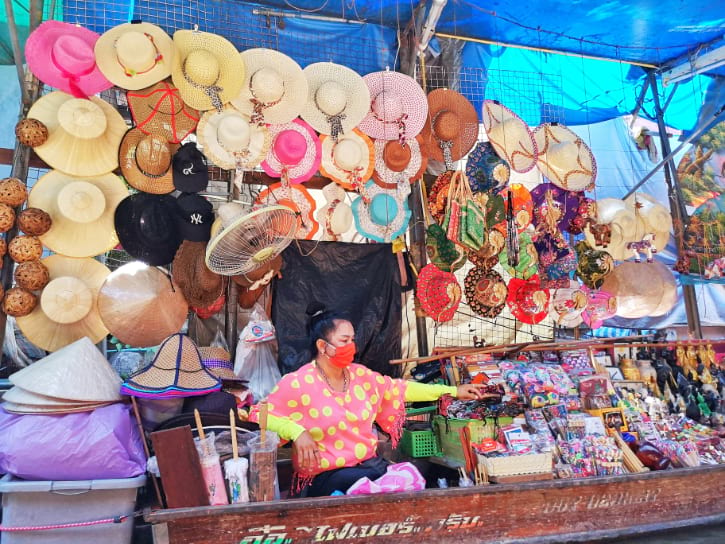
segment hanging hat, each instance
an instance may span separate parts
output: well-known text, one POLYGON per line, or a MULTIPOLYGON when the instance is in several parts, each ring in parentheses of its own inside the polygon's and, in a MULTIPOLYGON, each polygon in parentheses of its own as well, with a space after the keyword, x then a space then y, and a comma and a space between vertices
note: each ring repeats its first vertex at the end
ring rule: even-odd
MULTIPOLYGON (((450 240, 441 226, 436 223, 432 223, 427 229, 426 242, 426 250, 429 261, 441 270, 448 272, 453 272, 461 268, 466 262, 466 255, 459 246, 450 240)), ((498 262, 498 256, 495 261, 498 262)))
POLYGON ((370 93, 367 84, 361 76, 348 67, 330 62, 322 62, 308 65, 303 71, 308 83, 307 99, 301 113, 302 118, 321 134, 331 135, 334 140, 351 131, 358 126, 368 113, 370 106, 370 93))
POLYGON ((657 312, 665 313, 671 308, 666 308, 663 312, 660 305, 665 297, 671 298, 669 292, 676 289, 676 283, 673 275, 669 268, 659 261, 638 263, 632 262, 625 262, 615 267, 613 271, 606 276, 602 285, 602 289, 611 293, 617 297, 617 315, 626 318, 634 319, 653 315, 657 312))
MULTIPOLYGON (((625 260, 632 254, 627 248, 627 244, 634 239, 638 225, 637 218, 633 210, 627 206, 623 199, 605 198, 596 201, 597 215, 597 224, 609 225, 611 230, 611 236, 607 244, 598 244, 592 230, 592 225, 587 225, 584 230, 585 238, 590 246, 596 249, 604 250, 616 260, 625 260)), ((645 234, 642 229, 641 235, 645 234)))
POLYGON ((206 243, 184 240, 178 250, 174 258, 172 268, 172 278, 181 290, 187 302, 193 307, 205 308, 210 306, 223 294, 224 288, 223 277, 209 270, 205 262, 206 243))
POLYGON ((314 217, 314 213, 316 206, 315 200, 304 186, 298 184, 287 186, 281 183, 277 183, 270 186, 260 193, 255 202, 256 205, 260 206, 278 205, 285 206, 293 210, 297 213, 299 224, 296 237, 300 239, 313 239, 319 228, 319 224, 314 217))
POLYGON ((195 130, 200 117, 199 112, 184 103, 178 89, 168 81, 161 81, 148 87, 126 93, 129 109, 136 128, 147 134, 155 134, 163 136, 171 143, 179 143, 195 130))
MULTIPOLYGON (((113 402, 120 401, 119 389, 121 381, 118 375, 99 350, 88 337, 82 337, 9 376, 9 381, 16 386, 5 394, 4 399, 19 403, 31 403, 26 401, 33 399, 33 405, 39 396, 52 397, 57 403, 104 402, 113 402)), ((45 399, 48 406, 53 404, 52 399, 45 399)))
POLYGON ((514 317, 521 322, 533 325, 543 321, 546 317, 548 312, 550 296, 549 290, 541 287, 538 275, 535 275, 527 280, 519 278, 513 278, 509 281, 507 303, 514 317))
POLYGON ((284 177, 285 172, 289 183, 301 183, 310 179, 318 170, 321 160, 321 144, 319 138, 310 125, 300 119, 295 119, 292 123, 273 125, 269 127, 272 144, 265 159, 262 163, 262 167, 267 174, 272 177, 284 177))
POLYGON ((117 245, 118 240, 114 226, 114 216, 117 205, 129 194, 126 186, 118 176, 111 174, 101 176, 77 178, 52 169, 35 183, 29 195, 29 206, 42 209, 49 213, 52 220, 50 229, 39 237, 41 242, 54 252, 72 257, 91 257, 104 253, 117 245))
POLYGON ((534 137, 536 141, 538 152, 537 166, 544 176, 552 183, 564 189, 572 191, 583 191, 593 187, 597 171, 596 162, 591 151, 581 138, 565 126, 557 123, 546 123, 541 125, 534 130, 534 137))
POLYGON ((179 212, 177 220, 177 226, 183 240, 187 240, 195 242, 208 242, 211 236, 211 228, 215 218, 213 206, 206 198, 194 193, 183 193, 177 197, 179 212))
POLYGON ((179 90, 184 101, 193 108, 203 111, 214 109, 220 110, 227 103, 238 95, 244 82, 245 72, 244 62, 233 44, 222 36, 194 30, 177 30, 172 37, 176 50, 173 57, 172 76, 174 84, 179 90))
POLYGON ((415 183, 421 177, 427 166, 428 161, 421 151, 421 139, 418 135, 416 138, 408 139, 404 145, 397 140, 375 140, 374 144, 375 154, 375 169, 373 175, 374 182, 385 189, 395 189, 401 184, 415 183))
MULTIPOLYGON (((510 193, 512 197, 513 211, 513 216, 518 232, 523 232, 532 223, 534 212, 534 204, 531 193, 524 185, 517 183, 513 183, 502 190, 499 194, 492 197, 501 196, 504 206, 504 219, 495 224, 495 228, 505 233, 506 227, 505 216, 508 215, 509 202, 508 195, 510 193)), ((492 207, 495 207, 491 197, 489 197, 492 207)), ((501 214, 496 214, 497 218, 501 214)))
POLYGON ((218 378, 224 380, 236 380, 238 379, 234 372, 234 363, 229 352, 225 349, 221 347, 200 347, 198 348, 202 364, 206 369, 218 378))
POLYGON ((433 142, 430 148, 430 157, 435 160, 445 162, 447 169, 454 169, 453 161, 457 161, 469 153, 477 141, 479 132, 479 119, 475 109, 468 99, 461 94, 451 89, 437 89, 430 92, 427 97, 429 116, 431 120, 431 133, 433 142))
POLYGON ((519 250, 518 263, 513 267, 509 262, 508 248, 504 247, 499 254, 499 262, 505 271, 510 275, 519 278, 528 279, 538 273, 538 253, 532 241, 530 232, 523 232, 519 234, 519 250))
POLYGON ((261 48, 246 49, 240 54, 245 66, 244 81, 239 94, 231 100, 232 105, 245 115, 255 125, 288 123, 298 116, 302 110, 308 94, 308 82, 300 66, 290 57, 276 50, 261 48))
POLYGON ((582 240, 577 243, 574 248, 577 254, 578 262, 576 270, 576 276, 588 287, 593 289, 600 288, 605 278, 614 268, 614 261, 610 254, 604 251, 593 249, 586 241, 582 240))
POLYGON ((417 296, 422 309, 435 321, 440 323, 452 320, 461 301, 461 288, 454 274, 449 272, 443 272, 432 264, 427 264, 419 273, 417 285, 417 296))
POLYGON ((119 203, 115 211, 114 222, 117 234, 123 248, 134 258, 155 266, 163 266, 171 262, 182 240, 181 234, 178 229, 177 222, 181 212, 176 199, 168 195, 154 195, 143 193, 139 193, 127 197, 119 203))
POLYGON ((181 192, 194 193, 204 191, 207 187, 209 180, 208 168, 203 155, 197 147, 195 142, 187 142, 179 148, 172 158, 172 174, 174 187, 181 192))
POLYGON ((94 50, 94 46, 100 35, 80 26, 58 21, 47 21, 42 23, 28 36, 25 46, 25 57, 30 71, 41 81, 51 87, 79 98, 89 97, 112 87, 113 83, 106 78, 97 65, 94 50))
POLYGON ((667 207, 658 202, 654 197, 645 193, 636 192, 628 197, 625 202, 628 208, 633 211, 637 219, 637 225, 633 234, 631 241, 638 242, 646 238, 650 240, 653 249, 657 251, 664 250, 669 240, 673 224, 671 215, 667 207))
POLYGON ((27 116, 39 120, 47 127, 49 134, 47 141, 33 149, 48 165, 65 173, 78 176, 95 176, 109 173, 118 167, 118 148, 127 129, 126 123, 116 109, 106 102, 94 96, 89 99, 80 99, 56 90, 35 101, 27 116))
POLYGON ((153 194, 167 194, 173 192, 175 188, 173 183, 172 158, 178 148, 178 144, 170 144, 164 136, 153 134, 146 134, 134 128, 129 130, 123 138, 119 151, 119 162, 122 174, 128 183, 137 190, 153 194))
POLYGON ((370 107, 364 119, 360 122, 359 127, 361 131, 376 139, 393 140, 398 139, 402 143, 417 136, 423 129, 428 113, 428 104, 426 95, 418 83, 412 78, 402 73, 386 70, 370 73, 363 77, 369 90, 370 102, 370 107))
POLYGON ((510 168, 507 162, 496 154, 490 142, 479 142, 467 158, 465 172, 473 193, 486 192, 496 193, 508 184, 510 177, 510 168))
POLYGON ((104 76, 115 85, 123 89, 136 90, 150 86, 170 76, 174 49, 174 45, 170 36, 156 25, 136 21, 119 25, 107 31, 99 38, 94 47, 97 64, 104 76))
POLYGON ((121 393, 130 396, 153 398, 185 397, 203 395, 219 390, 221 386, 221 381, 202 365, 201 358, 197 347, 188 336, 180 334, 174 334, 164 340, 150 365, 128 378, 121 387, 121 393))
POLYGON ((548 288, 563 288, 568 286, 571 273, 575 271, 578 263, 576 254, 561 233, 557 231, 553 234, 548 232, 538 232, 534 235, 533 243, 537 253, 539 262, 539 274, 542 286, 548 288))
POLYGON ((566 287, 553 289, 551 292, 551 298, 549 311, 549 315, 557 326, 565 328, 574 328, 583 322, 583 318, 582 314, 587 307, 588 303, 587 295, 577 281, 570 280, 566 287))
POLYGON ((97 343, 108 334, 108 330, 101 320, 96 303, 99 289, 111 271, 98 261, 91 258, 77 259, 54 254, 41 261, 48 269, 50 280, 40 294, 40 302, 29 315, 16 318, 19 327, 28 340, 37 346, 48 351, 55 351, 85 336, 89 337, 92 342, 97 343))
POLYGON ((231 107, 226 107, 220 111, 215 110, 206 112, 202 117, 197 128, 197 136, 198 142, 207 158, 221 168, 250 170, 258 166, 268 153, 271 140, 267 126, 259 126, 250 122, 248 117, 231 107))
POLYGON ((508 293, 508 289, 501 275, 492 270, 485 271, 479 268, 473 268, 468 273, 464 281, 466 297, 469 306, 474 313, 486 318, 493 318, 500 314, 506 303, 508 293))
POLYGON ((136 347, 146 347, 158 345, 167 336, 180 330, 186 319, 188 311, 187 303, 181 290, 163 270, 134 260, 118 268, 107 277, 100 290, 98 298, 98 310, 103 321, 112 335, 118 338, 120 342, 136 347))
POLYGON ((448 195, 451 181, 454 171, 446 171, 438 176, 432 186, 428 195, 428 208, 431 215, 440 225, 444 218, 448 202, 448 195))
POLYGON ((361 191, 361 196, 355 199, 352 204, 353 214, 357 231, 367 238, 380 242, 389 242, 404 234, 408 227, 411 215, 411 211, 408 206, 407 197, 410 191, 410 186, 406 185, 397 190, 387 190, 380 187, 372 180, 369 180, 361 191))
POLYGON ((602 290, 595 290, 589 289, 586 285, 581 287, 587 297, 587 306, 583 312, 582 317, 584 321, 592 330, 602 326, 604 320, 615 316, 617 312, 617 299, 612 293, 602 290))
POLYGON ((329 135, 320 135, 321 147, 321 153, 320 174, 334 181, 347 190, 353 190, 368 181, 373 174, 373 170, 375 166, 375 148, 372 140, 357 129, 353 129, 338 138, 337 142, 329 135))
POLYGON ((580 193, 565 190, 551 183, 542 183, 532 189, 531 194, 534 205, 533 223, 537 230, 542 230, 552 233, 556 231, 567 231, 571 222, 578 214, 581 200, 580 193))
POLYGON ((499 263, 499 254, 506 249, 506 240, 504 235, 499 231, 495 229, 490 229, 487 234, 484 244, 476 251, 469 250, 467 254, 468 258, 475 267, 484 270, 489 270, 499 263))
POLYGON ((538 149, 533 134, 527 125, 521 118, 508 108, 496 101, 486 99, 483 104, 482 121, 490 142, 497 154, 509 164, 514 171, 521 173, 525 173, 533 169, 536 165, 538 149))
POLYGON ((335 183, 331 183, 322 188, 323 195, 326 200, 326 204, 317 212, 317 220, 321 227, 323 235, 323 240, 330 241, 339 241, 341 235, 348 231, 351 227, 353 222, 353 217, 351 208, 346 202, 346 195, 344 189, 335 183))

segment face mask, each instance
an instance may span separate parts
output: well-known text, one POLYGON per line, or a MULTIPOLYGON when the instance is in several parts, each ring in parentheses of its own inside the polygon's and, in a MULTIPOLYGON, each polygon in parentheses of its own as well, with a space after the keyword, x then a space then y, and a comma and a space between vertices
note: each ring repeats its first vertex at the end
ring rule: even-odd
POLYGON ((335 354, 332 356, 327 355, 332 365, 340 368, 347 368, 352 362, 356 352, 356 347, 355 343, 350 343, 343 346, 334 346, 328 343, 328 345, 335 348, 335 354))

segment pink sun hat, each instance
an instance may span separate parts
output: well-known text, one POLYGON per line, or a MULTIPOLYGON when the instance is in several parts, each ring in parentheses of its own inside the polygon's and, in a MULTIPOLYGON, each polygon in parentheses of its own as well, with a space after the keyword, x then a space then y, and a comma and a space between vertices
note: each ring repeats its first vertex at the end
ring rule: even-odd
POLYGON ((307 181, 318 171, 321 161, 321 143, 317 134, 309 124, 299 118, 289 123, 268 125, 272 143, 266 158, 262 163, 262 167, 267 174, 272 177, 282 177, 285 172, 289 183, 301 183, 307 181))
POLYGON ((25 48, 25 55, 29 69, 37 78, 45 84, 72 95, 77 98, 85 98, 96 94, 114 85, 103 75, 96 63, 94 47, 100 35, 82 27, 60 21, 46 21, 37 27, 28 37, 25 48))

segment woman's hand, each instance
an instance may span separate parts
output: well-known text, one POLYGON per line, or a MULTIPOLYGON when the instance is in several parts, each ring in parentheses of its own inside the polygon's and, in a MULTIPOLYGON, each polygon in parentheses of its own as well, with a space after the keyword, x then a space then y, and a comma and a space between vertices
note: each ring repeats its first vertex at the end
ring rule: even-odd
POLYGON ((483 392, 487 386, 483 384, 462 384, 457 387, 457 391, 456 398, 462 400, 478 400, 484 398, 483 392))
POLYGON ((318 446, 308 431, 304 430, 297 438, 294 443, 295 454, 299 468, 309 471, 319 467, 320 463, 320 451, 318 446))

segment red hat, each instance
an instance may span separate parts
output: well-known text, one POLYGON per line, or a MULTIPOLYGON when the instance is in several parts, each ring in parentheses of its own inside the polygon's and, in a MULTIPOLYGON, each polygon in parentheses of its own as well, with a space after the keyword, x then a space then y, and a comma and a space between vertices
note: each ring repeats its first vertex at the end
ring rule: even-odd
POLYGON ((513 278, 509 281, 507 303, 511 311, 515 318, 524 323, 531 324, 536 324, 544 320, 548 313, 550 294, 548 289, 542 289, 538 274, 526 280, 518 278, 513 278))

